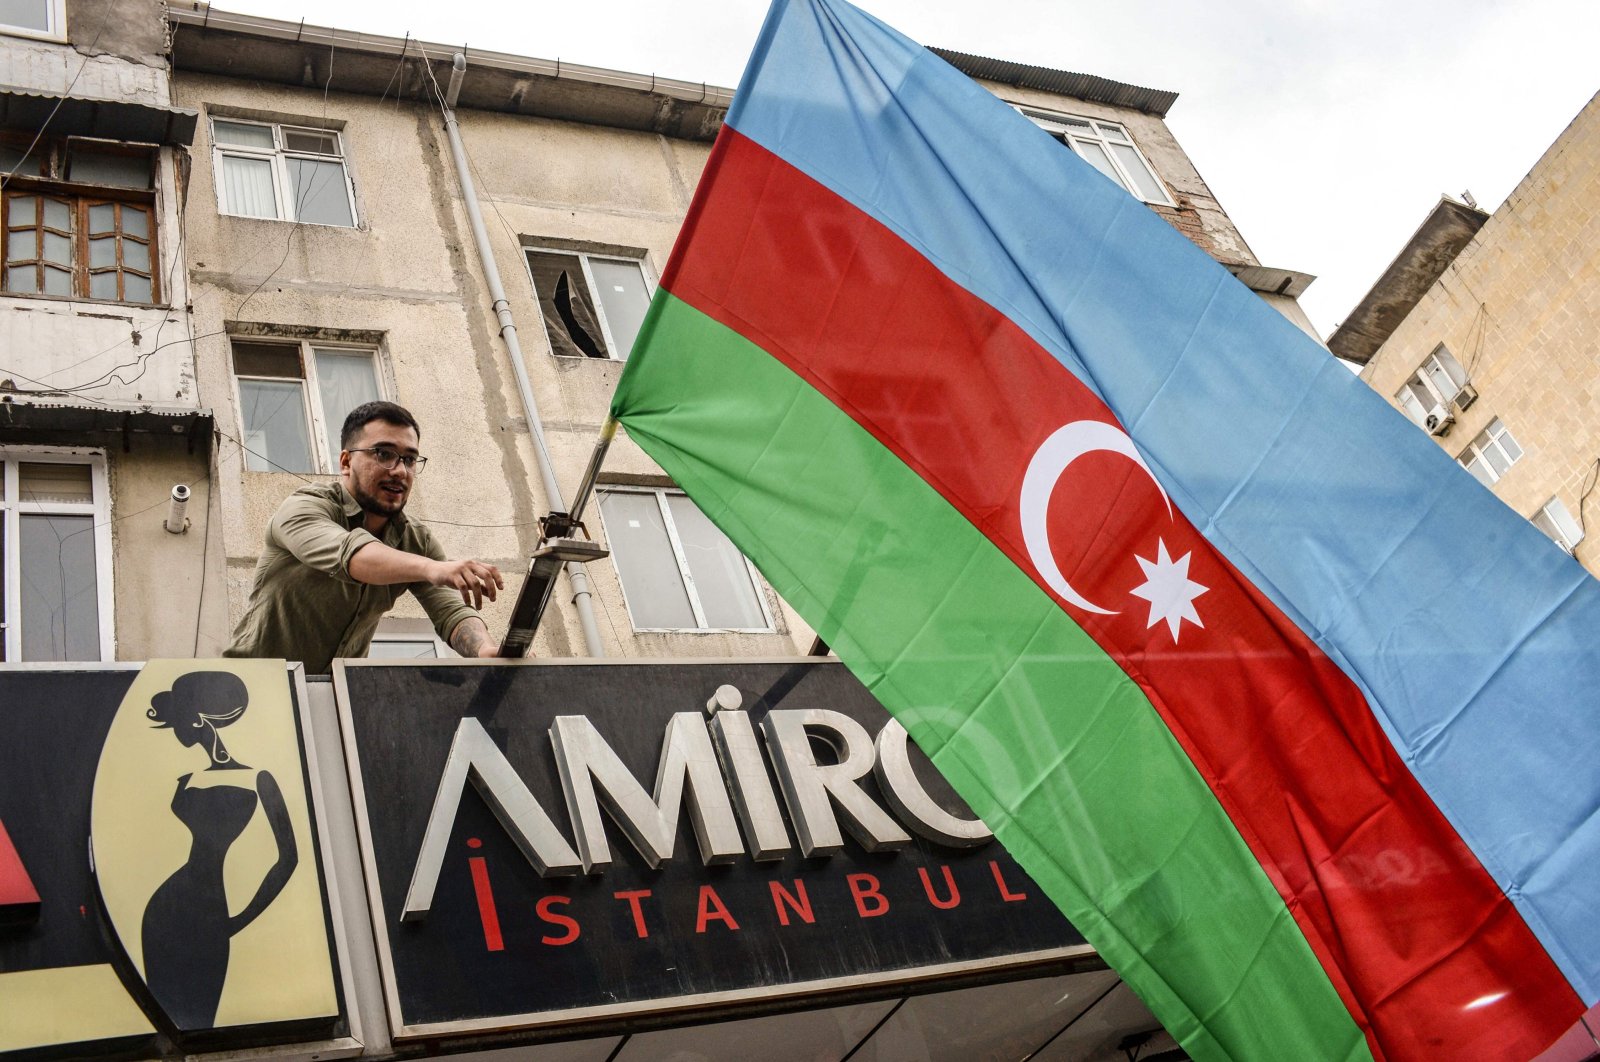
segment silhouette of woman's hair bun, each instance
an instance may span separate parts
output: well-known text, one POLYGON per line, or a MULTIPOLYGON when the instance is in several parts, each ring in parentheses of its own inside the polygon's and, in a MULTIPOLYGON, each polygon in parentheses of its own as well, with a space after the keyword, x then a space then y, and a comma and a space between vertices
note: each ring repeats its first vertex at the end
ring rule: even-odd
POLYGON ((248 691, 243 681, 232 672, 204 671, 182 675, 173 684, 171 690, 156 693, 146 714, 158 728, 199 727, 208 721, 214 728, 227 725, 237 719, 248 705, 248 691))

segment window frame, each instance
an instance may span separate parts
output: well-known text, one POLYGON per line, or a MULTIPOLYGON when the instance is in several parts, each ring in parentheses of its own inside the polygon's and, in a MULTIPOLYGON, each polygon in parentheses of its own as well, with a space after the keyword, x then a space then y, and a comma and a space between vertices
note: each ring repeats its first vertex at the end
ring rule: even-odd
POLYGON ((1586 531, 1581 521, 1568 510, 1558 495, 1551 498, 1529 517, 1530 522, 1567 554, 1575 555, 1576 547, 1586 539, 1586 531), (1576 537, 1570 537, 1564 523, 1576 531, 1576 537), (1559 509, 1559 515, 1552 515, 1552 507, 1559 509))
POLYGON ((47 7, 47 28, 43 31, 6 22, 0 21, 0 35, 61 42, 67 39, 65 31, 65 0, 44 0, 47 7))
MULTIPOLYGON (((62 299, 120 305, 160 307, 166 305, 161 273, 160 148, 156 145, 78 137, 42 138, 31 150, 40 162, 41 173, 16 172, 7 177, 0 199, 0 297, 62 299), (14 291, 9 288, 10 235, 14 226, 13 205, 18 196, 44 200, 64 201, 72 216, 71 261, 65 268, 72 280, 69 295, 43 291, 14 291), (68 168, 78 150, 143 159, 149 164, 149 184, 144 189, 67 180, 68 168), (92 294, 92 278, 107 271, 91 265, 91 210, 104 204, 115 207, 117 222, 107 234, 115 238, 117 298, 102 298, 92 294), (147 301, 124 297, 127 274, 143 275, 147 271, 122 265, 125 241, 141 243, 148 248, 151 295, 147 301), (146 214, 148 230, 143 238, 126 234, 120 217, 131 206, 146 214)), ((62 266, 43 257, 42 233, 51 229, 41 212, 32 226, 16 225, 17 232, 30 227, 37 233, 34 259, 19 260, 19 264, 62 266)), ((0 140, 27 148, 27 138, 0 134, 0 140)))
POLYGON ((326 454, 328 427, 321 405, 321 394, 316 373, 316 351, 327 351, 339 354, 355 353, 370 355, 378 400, 393 400, 391 387, 381 359, 381 351, 378 345, 265 335, 244 335, 228 334, 229 372, 231 377, 244 471, 256 474, 339 475, 338 453, 326 454), (301 409, 310 437, 311 455, 319 467, 308 471, 281 468, 253 469, 248 466, 251 452, 244 449, 249 429, 245 422, 243 393, 240 382, 245 380, 267 382, 297 382, 301 393, 301 409), (233 345, 237 341, 296 349, 302 373, 298 378, 239 374, 235 369, 233 345))
POLYGON ((271 221, 344 229, 361 228, 361 218, 358 210, 343 129, 298 123, 293 121, 276 122, 212 113, 208 115, 208 130, 211 140, 214 193, 219 214, 256 221, 271 221), (289 193, 293 185, 287 163, 290 158, 327 162, 337 159, 343 176, 347 202, 352 220, 349 226, 284 216, 294 199, 289 193), (271 218, 229 210, 224 189, 222 159, 227 156, 268 161, 271 168, 275 215, 271 218), (223 145, 217 138, 215 125, 218 121, 238 125, 255 126, 270 129, 274 147, 270 150, 239 145, 223 145), (284 130, 332 135, 340 152, 337 156, 303 150, 290 149, 285 144, 284 130))
POLYGON ((659 282, 650 266, 647 256, 596 250, 583 250, 540 243, 524 242, 521 246, 524 269, 537 306, 542 299, 533 275, 533 268, 529 255, 533 253, 561 255, 577 259, 607 350, 606 358, 577 357, 557 354, 549 336, 548 327, 542 309, 538 316, 550 356, 567 361, 590 361, 626 363, 629 351, 622 351, 614 336, 605 305, 590 265, 592 259, 621 262, 638 266, 644 283, 647 302, 653 301, 659 282))
MULTIPOLYGON (((644 627, 639 625, 626 583, 617 562, 613 536, 606 528, 606 541, 611 547, 611 564, 621 590, 632 628, 635 633, 713 634, 739 633, 744 634, 766 634, 777 633, 775 617, 767 599, 764 582, 750 559, 734 546, 751 581, 751 587, 766 625, 762 627, 716 627, 707 625, 704 610, 688 564, 687 556, 666 498, 673 496, 688 498, 687 493, 675 487, 655 487, 618 484, 602 484, 595 487, 597 494, 622 493, 654 496, 692 613, 698 625, 694 627, 644 627)), ((600 512, 603 527, 605 522, 604 509, 596 499, 596 507, 600 512)))
POLYGON ((99 636, 99 662, 115 660, 114 604, 112 563, 111 508, 106 456, 104 450, 63 447, 0 445, 0 538, 3 542, 3 568, 0 572, 0 592, 3 596, 3 617, 0 621, 0 658, 8 665, 34 662, 21 659, 21 567, 20 538, 22 516, 91 516, 95 555, 96 601, 99 636), (89 465, 91 477, 91 502, 29 502, 19 497, 20 467, 21 463, 89 465))
POLYGON ((1418 425, 1426 427, 1427 416, 1434 415, 1442 417, 1450 414, 1451 407, 1470 383, 1470 377, 1444 344, 1440 344, 1426 356, 1395 393, 1395 401, 1408 418, 1418 425), (1421 402, 1416 400, 1414 384, 1419 384, 1434 401, 1433 407, 1418 410, 1405 400, 1409 398, 1420 408, 1421 402), (1449 395, 1442 394, 1429 367, 1452 381, 1455 390, 1449 395))
MULTIPOLYGON (((440 639, 429 621, 390 616, 386 616, 381 621, 373 636, 372 645, 384 644, 429 645, 434 651, 433 657, 417 656, 391 656, 383 659, 459 659, 459 655, 447 643, 440 639)), ((368 659, 376 658, 369 648, 368 659)))
POLYGON ((1069 149, 1082 161, 1104 175, 1074 144, 1075 139, 1097 144, 1116 172, 1116 181, 1134 198, 1147 204, 1175 208, 1176 202, 1166 181, 1142 151, 1126 125, 1120 121, 1060 112, 1051 112, 1013 104, 1016 110, 1069 149), (1128 146, 1142 165, 1162 195, 1161 199, 1148 199, 1139 189, 1138 181, 1127 171, 1127 167, 1109 147, 1113 144, 1128 146), (1107 139, 1100 126, 1113 127, 1121 132, 1122 140, 1107 139), (1085 133, 1077 123, 1088 124, 1089 132, 1085 133))
POLYGON ((1510 470, 1525 454, 1525 450, 1499 418, 1495 417, 1467 445, 1456 458, 1457 463, 1486 486, 1492 486, 1509 474, 1510 470), (1496 472, 1492 463, 1484 455, 1490 445, 1494 446, 1506 461, 1506 472, 1496 472), (1508 439, 1518 452, 1514 458, 1506 449, 1503 439, 1508 439), (1485 474, 1480 477, 1473 469, 1473 464, 1481 464, 1485 474))

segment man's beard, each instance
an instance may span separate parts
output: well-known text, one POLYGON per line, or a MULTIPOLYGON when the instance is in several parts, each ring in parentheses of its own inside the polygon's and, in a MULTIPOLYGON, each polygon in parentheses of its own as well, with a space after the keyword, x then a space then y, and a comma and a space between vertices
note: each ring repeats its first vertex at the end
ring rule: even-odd
POLYGON ((402 512, 410 493, 402 494, 398 502, 391 502, 384 496, 369 493, 352 483, 350 492, 364 512, 387 518, 397 515, 402 512))

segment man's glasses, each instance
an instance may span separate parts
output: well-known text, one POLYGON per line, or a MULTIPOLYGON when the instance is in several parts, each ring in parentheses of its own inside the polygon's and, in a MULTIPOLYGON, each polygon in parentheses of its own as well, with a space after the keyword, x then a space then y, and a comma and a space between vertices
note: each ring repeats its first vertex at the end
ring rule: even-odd
POLYGON ((392 447, 379 445, 372 447, 349 449, 350 453, 366 452, 371 454, 375 461, 385 470, 393 470, 397 464, 402 464, 406 469, 414 474, 422 474, 428 459, 421 455, 404 454, 392 447))

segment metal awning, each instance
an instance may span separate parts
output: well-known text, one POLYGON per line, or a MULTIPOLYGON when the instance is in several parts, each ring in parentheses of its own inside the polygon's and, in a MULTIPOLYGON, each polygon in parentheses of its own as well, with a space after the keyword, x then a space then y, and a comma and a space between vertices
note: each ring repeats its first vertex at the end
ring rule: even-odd
POLYGON ((17 400, 17 396, 0 393, 0 442, 67 443, 111 444, 120 438, 123 451, 128 450, 132 434, 154 435, 186 438, 190 452, 208 453, 215 418, 209 409, 172 407, 72 404, 53 404, 17 400))
POLYGON ((159 106, 125 101, 76 96, 66 96, 0 85, 0 128, 36 130, 48 125, 52 135, 83 136, 162 145, 188 145, 193 142, 199 112, 190 108, 159 106))

